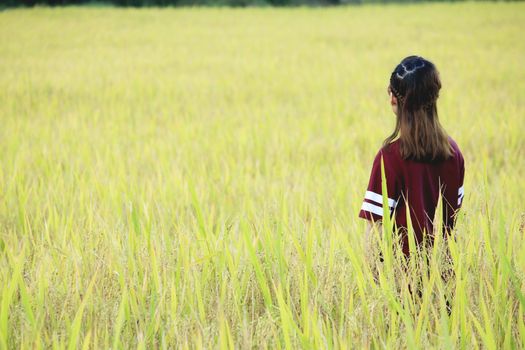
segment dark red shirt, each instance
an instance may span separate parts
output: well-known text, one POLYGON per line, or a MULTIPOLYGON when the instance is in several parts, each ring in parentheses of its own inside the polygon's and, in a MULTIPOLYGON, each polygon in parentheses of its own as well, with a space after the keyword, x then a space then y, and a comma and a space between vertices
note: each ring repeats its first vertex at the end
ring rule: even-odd
POLYGON ((403 252, 409 256, 408 236, 406 234, 407 222, 406 203, 408 202, 410 210, 410 216, 414 230, 416 243, 421 243, 423 239, 423 232, 433 233, 433 221, 440 192, 443 196, 443 219, 444 229, 449 231, 453 228, 455 221, 455 215, 461 206, 464 194, 463 184, 464 176, 464 159, 455 141, 449 138, 454 154, 447 160, 425 162, 421 161, 405 160, 400 156, 398 139, 378 152, 374 160, 368 186, 360 212, 359 217, 374 221, 381 220, 383 216, 381 170, 381 156, 384 163, 388 202, 391 217, 395 214, 395 225, 400 229, 403 252))

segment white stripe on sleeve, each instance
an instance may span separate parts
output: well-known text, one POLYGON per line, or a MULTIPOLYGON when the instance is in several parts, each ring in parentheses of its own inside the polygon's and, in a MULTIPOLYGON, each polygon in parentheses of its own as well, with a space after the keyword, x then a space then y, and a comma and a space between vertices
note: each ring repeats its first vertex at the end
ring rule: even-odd
POLYGON ((459 206, 462 202, 462 200, 464 196, 464 186, 461 186, 458 190, 458 204, 459 206))
POLYGON ((377 206, 373 204, 367 202, 363 202, 361 209, 364 211, 367 211, 383 217, 383 211, 382 207, 377 206))
MULTIPOLYGON (((382 195, 371 191, 366 191, 365 195, 365 199, 367 199, 375 202, 382 205, 382 195)), ((390 198, 388 198, 388 204, 390 208, 395 208, 398 202, 390 198)))

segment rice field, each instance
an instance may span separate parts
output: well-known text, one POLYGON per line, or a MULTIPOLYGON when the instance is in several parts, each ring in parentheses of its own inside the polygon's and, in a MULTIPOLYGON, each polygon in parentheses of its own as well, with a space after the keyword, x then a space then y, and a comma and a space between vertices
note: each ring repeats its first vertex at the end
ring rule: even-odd
MULTIPOLYGON (((463 3, 379 5, 326 8, 229 8, 129 9, 80 7, 16 9, 0 12, 0 348, 224 349, 455 348, 517 349, 525 347, 525 68, 525 3, 463 3), (365 222, 358 216, 374 155, 395 125, 386 90, 390 73, 403 57, 416 53, 433 61, 440 71, 443 85, 438 104, 441 122, 462 149, 466 163, 465 197, 454 240, 437 243, 429 261, 429 275, 422 273, 421 257, 410 260, 411 273, 402 273, 400 256, 389 252, 374 281, 374 265, 363 248, 365 222), (439 252, 449 245, 455 279, 445 282, 438 277, 447 266, 439 252), (407 283, 422 275, 423 295, 418 298, 408 292, 407 283), (452 303, 449 315, 445 295, 452 303)), ((386 226, 379 247, 391 240, 386 226)))

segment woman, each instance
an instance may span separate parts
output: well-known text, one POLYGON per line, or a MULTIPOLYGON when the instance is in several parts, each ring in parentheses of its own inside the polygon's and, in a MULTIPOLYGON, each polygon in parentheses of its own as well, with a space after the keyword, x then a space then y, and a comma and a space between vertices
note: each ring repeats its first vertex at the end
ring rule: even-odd
POLYGON ((388 137, 375 157, 368 186, 360 212, 359 217, 369 220, 367 234, 370 235, 373 223, 380 223, 383 216, 381 169, 381 158, 384 164, 389 211, 398 230, 403 253, 408 257, 409 253, 409 241, 407 233, 407 202, 410 209, 410 216, 415 235, 415 242, 419 245, 423 240, 424 232, 433 233, 433 220, 440 193, 443 200, 443 227, 448 233, 453 227, 456 213, 461 206, 464 194, 463 188, 464 172, 464 159, 455 141, 449 137, 439 122, 436 103, 441 85, 439 74, 434 64, 419 56, 408 56, 392 72, 388 89, 392 109, 396 116, 396 124, 394 132, 388 137))

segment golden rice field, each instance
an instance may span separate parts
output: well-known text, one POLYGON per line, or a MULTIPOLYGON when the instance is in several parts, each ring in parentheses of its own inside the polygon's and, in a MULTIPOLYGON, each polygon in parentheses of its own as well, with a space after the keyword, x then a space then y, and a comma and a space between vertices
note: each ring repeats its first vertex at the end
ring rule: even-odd
POLYGON ((51 8, 17 9, 0 12, 0 348, 224 349, 455 348, 517 349, 525 347, 525 39, 525 3, 466 3, 274 9, 185 8, 181 9, 51 8), (457 241, 449 240, 455 279, 445 284, 438 276, 446 268, 439 254, 431 254, 430 275, 423 274, 423 297, 412 297, 405 285, 418 273, 403 274, 395 255, 379 267, 379 279, 375 281, 363 247, 365 222, 357 217, 375 153, 395 125, 386 90, 390 73, 403 57, 416 53, 433 61, 440 71, 443 85, 438 105, 441 121, 462 149, 466 161, 465 198, 456 229, 457 241), (452 310, 447 314, 444 295, 450 295, 452 310))

